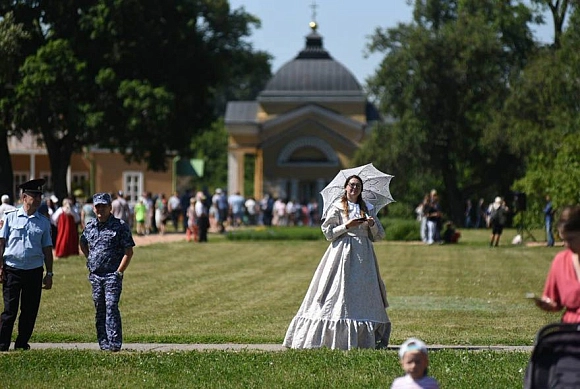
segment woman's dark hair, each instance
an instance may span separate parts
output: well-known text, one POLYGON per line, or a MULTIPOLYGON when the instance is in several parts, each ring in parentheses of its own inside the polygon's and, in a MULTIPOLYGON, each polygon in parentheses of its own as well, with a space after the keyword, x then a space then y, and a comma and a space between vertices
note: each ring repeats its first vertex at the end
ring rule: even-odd
POLYGON ((558 223, 558 230, 564 232, 573 232, 580 231, 580 205, 566 206, 561 213, 558 223))
MULTIPOLYGON (((352 178, 356 178, 360 182, 361 186, 361 192, 358 197, 356 202, 359 206, 361 210, 361 216, 365 218, 368 214, 368 210, 365 202, 362 197, 363 186, 363 182, 361 178, 357 175, 351 175, 345 180, 344 188, 348 187, 349 182, 352 178)), ((344 212, 348 216, 348 203, 346 191, 343 194, 341 199, 344 212)))

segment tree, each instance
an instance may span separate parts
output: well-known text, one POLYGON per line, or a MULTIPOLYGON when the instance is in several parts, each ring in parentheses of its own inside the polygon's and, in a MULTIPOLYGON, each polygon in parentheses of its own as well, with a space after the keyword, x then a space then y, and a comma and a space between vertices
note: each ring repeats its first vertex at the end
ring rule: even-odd
MULTIPOLYGON (((533 0, 531 1, 539 7, 541 12, 547 8, 551 13, 554 31, 554 38, 553 47, 557 49, 561 48, 561 38, 564 28, 565 20, 568 13, 573 4, 568 0, 533 0)), ((537 19, 538 22, 543 23, 543 16, 539 15, 537 19)))
MULTIPOLYGON (((0 21, 0 59, 0 155, 9 156, 8 141, 8 135, 12 133, 12 112, 10 103, 14 97, 14 82, 20 62, 23 60, 22 53, 22 42, 30 37, 26 32, 21 24, 16 24, 12 13, 7 13, 0 21)), ((5 194, 9 194, 12 200, 16 199, 13 191, 13 170, 10 158, 0 158, 0 193, 5 194)))
POLYGON ((512 92, 501 114, 506 130, 500 135, 498 130, 489 133, 490 137, 503 137, 513 152, 523 156, 526 167, 526 174, 514 184, 514 188, 528 194, 528 203, 533 212, 538 212, 542 209, 545 194, 550 194, 555 207, 580 202, 577 189, 580 185, 580 178, 577 173, 578 137, 580 133, 580 107, 576 93, 580 87, 580 70, 577 65, 580 61, 580 9, 576 7, 570 15, 569 27, 562 34, 559 47, 554 46, 543 48, 513 83, 512 92))
POLYGON ((101 146, 119 149, 124 152, 130 149, 131 153, 126 155, 128 160, 146 160, 152 169, 165 169, 167 149, 184 156, 192 155, 189 146, 191 138, 207 129, 216 117, 225 86, 231 83, 236 69, 246 70, 250 67, 269 68, 268 57, 260 53, 254 53, 250 45, 242 39, 249 34, 249 27, 258 23, 257 19, 241 10, 230 11, 228 2, 224 0, 214 1, 179 1, 175 4, 149 0, 140 2, 115 2, 97 1, 97 5, 90 7, 81 21, 84 30, 91 33, 91 50, 86 50, 86 56, 91 58, 89 62, 107 74, 106 82, 99 82, 99 99, 97 103, 103 113, 103 134, 107 136, 99 142, 101 146), (171 101, 165 99, 159 102, 170 105, 156 110, 164 116, 153 120, 151 109, 138 111, 133 107, 128 113, 119 94, 121 85, 125 83, 147 85, 165 94, 171 101), (118 127, 126 128, 128 123, 133 124, 133 131, 119 132, 118 127), (105 56, 94 56, 100 52, 109 53, 105 56), (151 139, 144 142, 144 134, 151 139))
POLYGON ((227 181, 227 165, 228 137, 223 118, 221 118, 212 124, 212 129, 203 133, 198 136, 194 137, 190 148, 194 151, 194 157, 204 161, 204 177, 198 181, 199 189, 204 188, 211 188, 222 187, 227 181))
POLYGON ((22 130, 31 130, 36 133, 40 133, 47 148, 53 176, 54 191, 60 199, 67 195, 66 176, 72 153, 84 144, 84 135, 90 131, 88 116, 91 108, 86 95, 86 64, 77 59, 66 40, 54 40, 39 48, 36 55, 28 57, 20 70, 21 78, 16 88, 15 121, 22 130))
MULTIPOLYGON (((497 193, 506 193, 514 178, 521 173, 519 161, 509 152, 504 144, 485 145, 482 141, 486 128, 509 94, 510 77, 525 65, 528 53, 534 48, 532 35, 527 26, 531 19, 531 11, 521 4, 503 1, 449 0, 415 1, 413 22, 384 31, 377 29, 369 45, 369 51, 385 53, 385 57, 376 73, 369 81, 369 89, 378 102, 382 115, 394 119, 385 138, 373 140, 383 145, 389 142, 390 155, 386 158, 391 170, 398 177, 409 177, 409 187, 418 188, 418 182, 410 177, 419 179, 429 177, 440 185, 451 218, 457 222, 462 219, 464 199, 475 195, 492 197, 497 193)), ((415 194, 405 190, 415 198, 406 200, 415 202, 422 197, 428 187, 415 194)))
POLYGON ((70 161, 70 152, 92 144, 122 152, 127 161, 145 161, 152 170, 166 169, 168 151, 185 156, 193 154, 189 148, 192 137, 205 131, 216 117, 217 106, 232 76, 240 76, 235 69, 269 69, 269 56, 254 50, 244 39, 258 20, 241 9, 231 11, 226 0, 177 0, 169 3, 147 0, 136 2, 112 2, 103 0, 63 1, 40 2, 14 1, 0 1, 0 10, 16 10, 15 16, 33 36, 34 47, 15 84, 19 94, 16 128, 33 130, 42 136, 48 150, 57 197, 66 197, 65 173, 70 161), (52 101, 45 96, 56 96, 56 101, 52 101))

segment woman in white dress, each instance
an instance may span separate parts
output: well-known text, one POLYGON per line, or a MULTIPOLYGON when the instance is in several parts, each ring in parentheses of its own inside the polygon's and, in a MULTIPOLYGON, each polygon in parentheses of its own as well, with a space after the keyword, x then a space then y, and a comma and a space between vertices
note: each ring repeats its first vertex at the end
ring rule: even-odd
POLYGON ((326 239, 332 242, 322 258, 298 312, 291 322, 283 344, 287 347, 299 349, 327 347, 333 349, 372 348, 383 348, 388 345, 391 329, 391 325, 386 310, 388 306, 385 286, 381 278, 372 242, 383 238, 385 234, 372 205, 362 199, 362 180, 357 175, 349 177, 344 184, 345 192, 341 199, 332 204, 321 227, 326 239))

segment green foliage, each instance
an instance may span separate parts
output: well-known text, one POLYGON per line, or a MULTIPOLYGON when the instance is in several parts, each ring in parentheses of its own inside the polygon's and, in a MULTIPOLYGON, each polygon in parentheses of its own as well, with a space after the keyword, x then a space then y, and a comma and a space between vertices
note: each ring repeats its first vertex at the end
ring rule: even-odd
MULTIPOLYGON (((226 233, 226 239, 233 241, 274 241, 278 240, 289 241, 296 241, 326 240, 319 227, 307 227, 303 226, 289 227, 270 227, 260 226, 258 227, 249 227, 230 231, 226 233)), ((389 216, 380 218, 382 224, 385 228, 386 232, 386 239, 393 241, 419 241, 420 239, 418 222, 413 218, 409 219, 397 218, 389 212, 389 216)))
POLYGON ((377 29, 369 45, 369 51, 386 53, 381 66, 369 81, 370 92, 379 102, 381 112, 393 122, 381 129, 369 143, 375 143, 363 154, 370 160, 382 160, 377 166, 390 167, 388 171, 396 176, 404 187, 398 189, 405 202, 419 201, 430 184, 440 184, 438 188, 447 204, 449 216, 457 222, 462 218, 464 199, 474 196, 491 197, 496 193, 505 193, 518 173, 520 164, 502 145, 491 147, 482 142, 486 129, 495 113, 509 94, 510 74, 519 72, 532 48, 531 34, 526 24, 532 17, 527 8, 502 1, 453 1, 431 0, 415 2, 414 23, 404 24, 384 31, 377 29))
POLYGON ((5 82, 9 82, 12 78, 13 73, 17 70, 19 57, 22 55, 22 42, 30 38, 30 34, 25 30, 23 25, 15 22, 14 13, 9 11, 6 15, 0 17, 0 58, 3 58, 0 62, 0 80, 5 80, 0 85, 1 90, 5 88, 5 82))
POLYGON ((401 219, 391 219, 389 218, 386 222, 381 221, 385 227, 386 233, 386 239, 390 241, 420 241, 420 224, 417 220, 401 219))
POLYGON ((560 208, 567 205, 576 204, 580 203, 580 195, 577 188, 580 187, 580 146, 577 135, 569 135, 561 139, 561 143, 555 154, 550 156, 540 154, 530 157, 530 162, 526 176, 515 182, 514 188, 527 193, 530 205, 532 210, 541 210, 545 202, 545 195, 550 194, 555 208, 560 208))
MULTIPOLYGON (((0 16, 14 10, 13 26, 22 26, 22 32, 30 36, 22 50, 22 55, 14 55, 1 66, 21 67, 20 74, 11 79, 11 85, 19 92, 18 101, 2 102, 2 112, 11 112, 17 103, 14 127, 41 134, 48 150, 56 194, 60 197, 67 196, 66 175, 72 150, 95 145, 124 153, 128 161, 146 162, 151 170, 166 170, 169 152, 191 157, 190 143, 193 137, 206 131, 219 114, 223 114, 226 99, 245 98, 259 91, 270 75, 270 55, 254 50, 246 40, 253 27, 259 27, 259 20, 242 9, 231 10, 227 1, 193 1, 161 2, 146 0, 138 2, 104 1, 79 2, 64 0, 59 2, 32 3, 25 1, 0 2, 0 16)), ((0 178, 7 180, 6 169, 1 168, 0 178)), ((5 47, 9 47, 3 32, 0 41, 5 47)))
POLYGON ((223 187, 227 180, 227 166, 228 134, 225 128, 223 117, 212 123, 211 129, 193 137, 190 147, 193 153, 193 158, 203 159, 205 164, 204 173, 204 177, 199 178, 196 184, 198 189, 223 187))
MULTIPOLYGON (((498 120, 487 135, 488 140, 495 141, 500 138, 505 141, 513 152, 524 156, 525 173, 522 178, 514 182, 513 189, 528 193, 528 208, 535 213, 539 213, 544 206, 546 193, 550 195, 556 208, 580 202, 577 189, 580 182, 578 171, 578 136, 580 132, 580 115, 577 104, 577 91, 579 87, 580 73, 578 68, 580 36, 577 22, 580 18, 579 8, 574 6, 568 29, 562 33, 562 24, 567 13, 568 2, 564 2, 550 8, 556 22, 555 29, 556 33, 554 45, 540 49, 519 76, 513 79, 512 92, 501 113, 502 120, 498 120)), ((535 2, 545 4, 544 0, 535 2)))
POLYGON ((59 39, 48 42, 39 48, 35 54, 27 58, 20 69, 20 79, 16 86, 16 102, 14 106, 14 125, 21 131, 29 130, 36 134, 40 134, 47 147, 55 188, 50 188, 61 198, 67 195, 66 177, 72 153, 79 150, 86 140, 91 138, 87 135, 90 130, 87 119, 92 109, 88 99, 87 80, 88 82, 87 64, 76 56, 69 41, 59 39))
MULTIPOLYGON (((8 143, 7 136, 14 134, 14 130, 12 126, 13 113, 14 89, 14 81, 18 76, 18 69, 24 57, 24 43, 30 39, 30 36, 21 23, 16 23, 13 12, 9 12, 4 15, 0 12, 0 155, 4 156, 9 155, 8 143)), ((13 189, 13 175, 11 158, 0 158, 0 192, 9 194, 11 198, 14 198, 13 189)))
POLYGON ((410 204, 397 201, 390 204, 380 213, 387 214, 389 219, 384 219, 387 221, 392 218, 412 219, 416 217, 415 212, 415 206, 410 204))

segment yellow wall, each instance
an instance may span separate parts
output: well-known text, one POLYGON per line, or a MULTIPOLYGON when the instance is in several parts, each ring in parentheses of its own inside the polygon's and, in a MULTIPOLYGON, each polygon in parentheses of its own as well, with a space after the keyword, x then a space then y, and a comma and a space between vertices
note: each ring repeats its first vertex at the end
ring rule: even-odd
POLYGON ((168 161, 168 170, 164 172, 156 172, 148 171, 145 163, 132 163, 128 164, 124 161, 123 156, 119 154, 99 153, 93 154, 95 166, 95 189, 98 191, 105 191, 112 192, 120 190, 123 186, 123 172, 133 171, 144 173, 144 190, 153 193, 165 193, 167 194, 172 192, 172 176, 173 166, 170 158, 168 161))
MULTIPOLYGON (((94 161, 94 183, 96 192, 110 192, 117 191, 123 188, 123 173, 130 171, 143 173, 144 190, 154 193, 171 193, 173 183, 172 179, 173 169, 172 159, 168 158, 167 164, 168 170, 164 172, 156 172, 148 171, 145 163, 133 163, 129 164, 125 162, 122 154, 114 153, 97 152, 85 155, 79 153, 72 156, 70 165, 72 173, 86 173, 91 181, 91 161, 94 161)), ((15 172, 22 172, 27 174, 30 170, 30 156, 22 154, 11 155, 13 170, 15 172)), ((40 177, 42 172, 50 172, 50 163, 47 155, 39 154, 35 156, 35 170, 32 175, 33 178, 40 177)))

